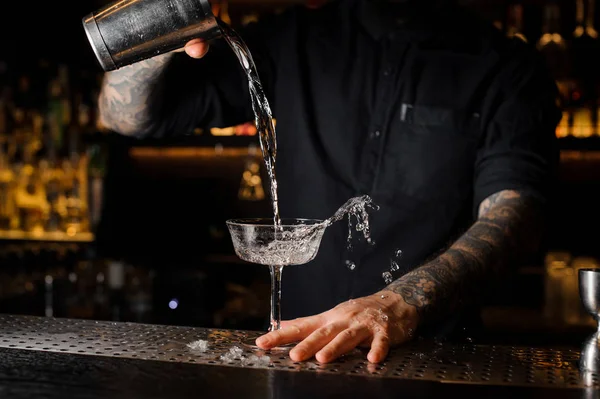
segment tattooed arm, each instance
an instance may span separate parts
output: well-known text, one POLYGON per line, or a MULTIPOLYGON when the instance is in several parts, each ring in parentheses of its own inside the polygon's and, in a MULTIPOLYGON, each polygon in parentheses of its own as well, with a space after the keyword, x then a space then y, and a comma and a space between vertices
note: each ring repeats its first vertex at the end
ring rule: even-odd
POLYGON ((405 302, 415 307, 418 313, 421 325, 438 321, 455 311, 467 301, 473 300, 493 277, 505 273, 516 262, 523 260, 522 257, 536 250, 540 240, 541 214, 540 205, 531 197, 517 191, 502 191, 488 198, 481 203, 478 219, 471 228, 440 256, 393 282, 385 289, 401 295, 405 302))
POLYGON ((99 121, 103 127, 125 135, 134 136, 143 136, 151 126, 152 122, 150 108, 151 101, 161 98, 156 91, 160 90, 160 77, 173 54, 169 53, 133 64, 105 74, 102 84, 98 103, 99 121))
POLYGON ((125 135, 136 136, 143 136, 150 130, 154 121, 152 117, 160 105, 162 85, 161 77, 172 56, 177 52, 185 51, 189 57, 198 59, 205 56, 209 48, 207 43, 199 39, 194 39, 187 43, 184 48, 139 62, 105 74, 101 87, 98 107, 100 124, 106 128, 125 135))

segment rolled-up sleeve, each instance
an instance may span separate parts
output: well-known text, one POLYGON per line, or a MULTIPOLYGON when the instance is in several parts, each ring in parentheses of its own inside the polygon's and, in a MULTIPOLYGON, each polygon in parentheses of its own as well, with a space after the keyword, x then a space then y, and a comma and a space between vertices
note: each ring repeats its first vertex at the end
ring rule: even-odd
POLYGON ((556 181, 559 158, 556 128, 561 116, 556 85, 539 55, 530 49, 526 49, 521 45, 505 64, 491 88, 488 98, 487 113, 488 117, 483 130, 476 157, 474 187, 475 212, 483 200, 496 193, 505 190, 521 190, 546 202, 556 181))

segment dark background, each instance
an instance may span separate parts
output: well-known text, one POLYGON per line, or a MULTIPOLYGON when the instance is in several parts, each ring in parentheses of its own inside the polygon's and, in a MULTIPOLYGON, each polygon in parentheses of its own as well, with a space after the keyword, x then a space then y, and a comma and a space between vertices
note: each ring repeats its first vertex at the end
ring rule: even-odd
MULTIPOLYGON (((112 134, 89 134, 89 142, 101 141, 108 157, 104 212, 95 243, 77 249, 71 260, 59 260, 71 271, 83 259, 102 269, 116 260, 127 263, 128 282, 150 281, 148 290, 150 311, 141 316, 131 310, 135 295, 125 289, 110 293, 114 302, 125 308, 118 313, 105 311, 87 314, 95 318, 118 318, 162 323, 263 329, 266 325, 269 275, 266 268, 242 263, 234 256, 224 221, 230 217, 268 215, 269 207, 265 200, 256 203, 240 201, 237 194, 249 146, 259 143, 256 137, 217 138, 204 136, 178 139, 168 142, 150 142, 131 140, 112 134), (238 155, 229 158, 184 156, 176 157, 134 157, 131 150, 142 148, 238 148, 238 155), (179 305, 176 310, 167 307, 175 298, 179 305)), ((8 69, 5 78, 12 85, 21 74, 29 74, 42 88, 46 85, 44 71, 58 64, 66 64, 70 68, 73 86, 93 100, 101 74, 101 70, 87 41, 81 23, 82 17, 107 3, 99 0, 80 1, 14 2, 0 16, 0 59, 8 69)), ((571 256, 600 257, 596 231, 600 218, 597 196, 600 181, 597 139, 561 139, 562 150, 572 156, 562 163, 549 223, 545 251, 567 251, 571 256)), ((490 296, 490 305, 531 309, 539 313, 544 306, 546 279, 543 260, 545 253, 540 253, 539 263, 533 264, 512 282, 490 296)), ((44 287, 29 296, 5 299, 0 304, 0 312, 43 314, 44 287)), ((286 6, 287 2, 238 1, 228 4, 233 26, 246 14, 273 12, 286 6)), ((522 1, 525 8, 524 30, 532 46, 540 36, 543 0, 522 1)), ((507 6, 513 2, 492 0, 473 0, 462 2, 491 21, 505 21, 507 6)), ((42 260, 38 254, 25 251, 26 255, 5 260, 4 264, 26 273, 36 267, 47 268, 47 262, 57 262, 54 255, 42 260)), ((575 8, 573 0, 560 0, 563 35, 568 39, 573 33, 575 8)), ((76 315, 65 305, 54 313, 66 316, 76 315)), ((54 291, 58 303, 65 304, 66 292, 54 291)), ((0 242, 0 246, 18 245, 12 242, 0 242)))

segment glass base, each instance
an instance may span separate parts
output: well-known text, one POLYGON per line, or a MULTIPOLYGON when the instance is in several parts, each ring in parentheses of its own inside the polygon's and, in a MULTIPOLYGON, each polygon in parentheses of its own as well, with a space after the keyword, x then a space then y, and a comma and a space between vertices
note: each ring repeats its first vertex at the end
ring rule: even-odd
POLYGON ((240 344, 248 349, 254 350, 255 351, 259 351, 267 353, 280 352, 288 352, 295 347, 297 343, 293 343, 282 345, 272 348, 268 350, 264 350, 256 345, 256 339, 264 334, 258 332, 257 334, 253 334, 246 337, 240 340, 240 344))

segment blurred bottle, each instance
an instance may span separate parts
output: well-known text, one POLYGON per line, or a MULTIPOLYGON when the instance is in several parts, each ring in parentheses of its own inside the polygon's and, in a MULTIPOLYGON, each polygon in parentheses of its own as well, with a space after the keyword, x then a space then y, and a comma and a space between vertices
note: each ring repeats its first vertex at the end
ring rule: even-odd
POLYGON ((120 261, 109 261, 107 266, 108 278, 108 295, 110 306, 110 317, 112 321, 122 321, 126 320, 128 315, 127 308, 125 288, 126 280, 126 266, 124 262, 120 261))
POLYGON ((574 273, 571 266, 572 256, 569 252, 558 251, 548 252, 545 258, 544 290, 545 294, 544 307, 544 317, 552 324, 565 324, 565 309, 568 309, 565 292, 565 286, 569 277, 574 273))
MULTIPOLYGON (((7 99, 3 90, 0 94, 0 230, 11 230, 11 215, 15 213, 14 204, 14 194, 15 178, 14 173, 10 165, 9 148, 9 136, 11 132, 9 124, 10 116, 10 112, 7 103, 7 99)), ((0 86, 1 91, 3 86, 0 86)))
POLYGON ((598 69, 600 65, 600 43, 594 21, 595 11, 595 0, 576 0, 576 25, 571 42, 571 55, 573 62, 574 88, 571 92, 571 106, 574 110, 573 123, 573 135, 577 137, 589 137, 594 134, 598 123, 598 92, 599 80, 598 69))
POLYGON ((88 169, 89 183, 88 202, 89 206, 88 213, 90 221, 90 230, 96 232, 101 219, 104 201, 104 186, 107 162, 105 149, 98 143, 93 143, 88 148, 88 169))
POLYGON ((94 302, 94 318, 101 320, 110 320, 110 305, 109 298, 106 286, 106 270, 101 263, 97 264, 95 268, 95 279, 94 302))
POLYGON ((555 1, 551 1, 543 5, 542 34, 537 43, 537 48, 543 56, 550 71, 557 83, 559 89, 563 108, 569 108, 572 106, 571 101, 571 94, 574 88, 574 84, 572 72, 571 60, 568 43, 561 33, 561 16, 559 4, 555 1))
POLYGON ((42 146, 42 130, 41 115, 35 107, 36 102, 31 87, 30 75, 21 75, 14 112, 14 124, 11 138, 15 141, 15 149, 13 169, 17 180, 15 192, 15 203, 19 229, 28 233, 41 234, 44 230, 44 221, 48 210, 43 186, 37 163, 39 152, 42 146))
POLYGON ((240 185, 238 192, 238 199, 245 201, 261 201, 265 198, 265 194, 262 182, 262 178, 260 172, 261 169, 257 152, 256 146, 253 145, 248 148, 248 154, 240 185))
POLYGON ((524 12, 522 4, 510 4, 508 7, 508 11, 506 29, 506 33, 507 37, 512 38, 516 38, 526 42, 528 41, 524 33, 524 12))

